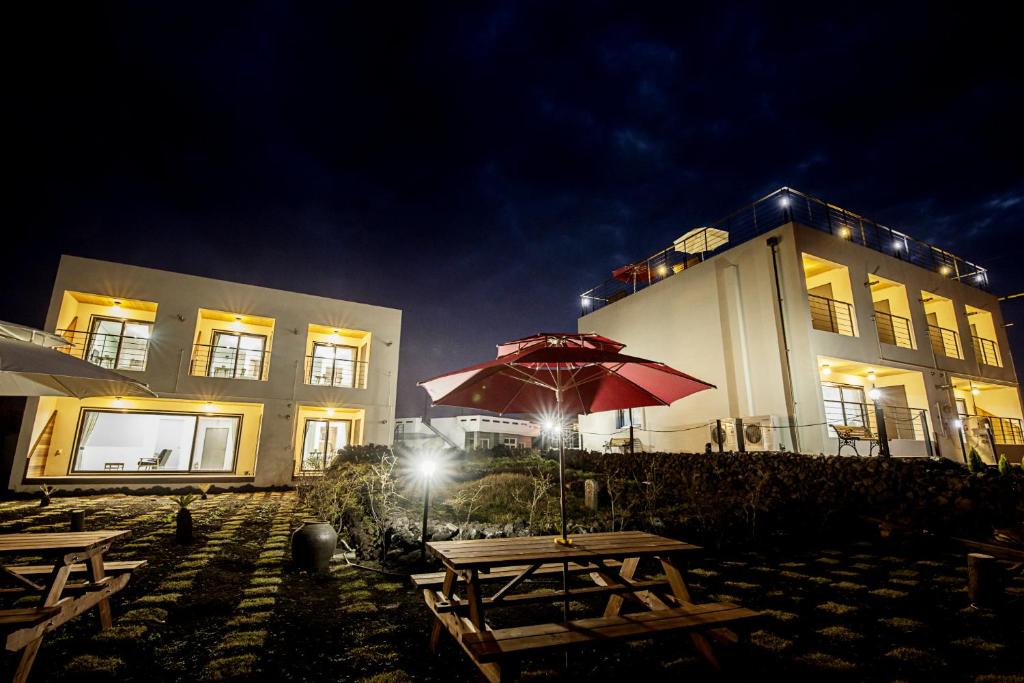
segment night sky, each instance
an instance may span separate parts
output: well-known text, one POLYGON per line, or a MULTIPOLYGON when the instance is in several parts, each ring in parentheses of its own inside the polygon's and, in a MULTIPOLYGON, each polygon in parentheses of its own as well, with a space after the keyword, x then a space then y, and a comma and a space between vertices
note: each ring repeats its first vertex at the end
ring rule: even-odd
MULTIPOLYGON (((404 312, 398 415, 418 415, 424 401, 415 381, 492 356, 495 343, 541 330, 575 329, 579 293, 604 280, 612 269, 663 248, 684 231, 712 220, 784 184, 800 188, 990 267, 997 294, 1024 290, 1020 228, 1024 214, 1023 90, 1019 24, 980 3, 786 6, 611 3, 286 3, 90 2, 36 5, 7 18, 5 83, 7 195, 0 291, 0 319, 42 325, 59 256, 67 253, 401 308, 404 312)), ((1024 346, 1023 302, 1005 305, 1018 358, 1024 346)))

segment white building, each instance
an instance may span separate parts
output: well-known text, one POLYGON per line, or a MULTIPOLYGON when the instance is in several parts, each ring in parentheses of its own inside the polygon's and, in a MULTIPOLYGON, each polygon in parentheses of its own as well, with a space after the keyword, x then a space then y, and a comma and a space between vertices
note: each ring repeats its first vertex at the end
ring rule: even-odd
POLYGON ((153 399, 107 397, 82 400, 52 397, 28 399, 9 484, 22 491, 43 483, 69 487, 149 486, 162 484, 213 483, 223 486, 251 484, 261 486, 289 484, 298 475, 317 472, 346 444, 392 443, 401 322, 399 310, 64 255, 61 259, 45 327, 72 342, 68 352, 89 362, 115 370, 145 383, 159 396, 153 399))
POLYGON ((395 443, 410 445, 422 444, 441 447, 445 446, 464 449, 487 448, 502 445, 514 448, 519 447, 530 448, 540 433, 540 426, 530 421, 489 415, 464 415, 466 416, 431 418, 427 421, 420 417, 395 419, 395 443))
MULTIPOLYGON (((688 232, 663 251, 629 270, 631 278, 613 279, 583 294, 579 331, 600 333, 627 344, 626 353, 664 362, 718 386, 665 407, 640 409, 633 412, 634 433, 646 450, 699 451, 719 437, 710 428, 721 418, 726 449, 737 446, 734 418, 744 420, 746 449, 788 448, 810 453, 836 453, 839 443, 832 425, 865 425, 878 435, 875 404, 879 404, 893 455, 939 455, 961 461, 965 450, 975 446, 988 461, 1002 453, 1019 462, 1023 448, 1020 394, 997 297, 988 292, 989 272, 946 251, 794 190, 785 187, 711 225, 688 232)), ((628 433, 628 414, 603 413, 580 418, 586 448, 598 448, 628 433)))

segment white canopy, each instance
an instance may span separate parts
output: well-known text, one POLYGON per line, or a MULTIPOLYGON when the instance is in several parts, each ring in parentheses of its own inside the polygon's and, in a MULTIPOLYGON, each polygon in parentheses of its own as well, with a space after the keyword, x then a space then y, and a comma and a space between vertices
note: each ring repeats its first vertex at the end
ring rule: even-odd
POLYGON ((4 321, 0 321, 0 338, 9 338, 32 343, 53 348, 70 346, 71 344, 62 337, 44 331, 29 327, 4 321))
POLYGON ((692 229, 674 241, 675 251, 693 254, 712 251, 728 242, 728 232, 717 228, 705 227, 692 229))
POLYGON ((80 398, 99 396, 156 396, 146 386, 128 377, 70 356, 42 343, 34 343, 0 334, 0 396, 66 396, 80 398))

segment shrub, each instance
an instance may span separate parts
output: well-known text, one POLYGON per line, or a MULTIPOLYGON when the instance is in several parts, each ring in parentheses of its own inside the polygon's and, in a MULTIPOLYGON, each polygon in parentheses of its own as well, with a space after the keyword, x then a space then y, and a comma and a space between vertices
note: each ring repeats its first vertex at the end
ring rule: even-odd
POLYGON ((998 462, 998 472, 1004 476, 1009 474, 1010 464, 1005 454, 1000 454, 998 462))
POLYGON ((976 449, 972 447, 969 453, 968 462, 968 468, 971 473, 978 473, 984 471, 985 466, 981 458, 976 449))

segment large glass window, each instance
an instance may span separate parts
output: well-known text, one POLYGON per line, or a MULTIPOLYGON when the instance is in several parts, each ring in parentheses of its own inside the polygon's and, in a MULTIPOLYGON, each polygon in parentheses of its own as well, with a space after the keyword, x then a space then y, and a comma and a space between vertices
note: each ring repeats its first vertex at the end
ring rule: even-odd
POLYGON ((822 387, 824 402, 826 421, 828 425, 869 426, 863 387, 830 383, 824 383, 822 387))
POLYGON ((148 346, 152 326, 150 322, 95 317, 91 320, 85 359, 89 362, 109 369, 141 371, 145 369, 148 346))
POLYGON ((98 472, 109 473, 140 472, 233 472, 241 416, 216 416, 179 413, 139 412, 119 412, 96 410, 84 410, 79 424, 76 449, 70 472, 98 472))
POLYGON ((317 419, 306 419, 300 467, 300 471, 322 471, 332 462, 339 452, 350 444, 352 424, 351 420, 317 419))
POLYGON ((213 337, 213 347, 211 351, 207 376, 258 380, 262 379, 267 338, 265 336, 221 331, 215 331, 213 337))
POLYGON ((313 354, 310 366, 309 384, 342 387, 353 387, 355 383, 357 352, 357 348, 352 346, 337 345, 322 343, 313 343, 313 354))

